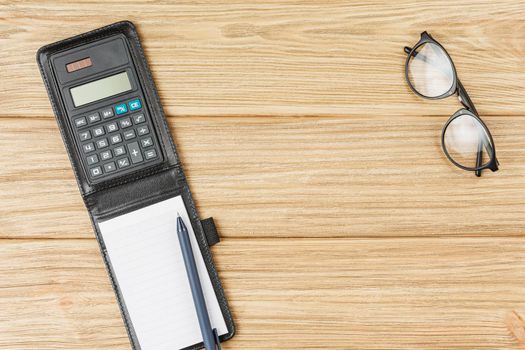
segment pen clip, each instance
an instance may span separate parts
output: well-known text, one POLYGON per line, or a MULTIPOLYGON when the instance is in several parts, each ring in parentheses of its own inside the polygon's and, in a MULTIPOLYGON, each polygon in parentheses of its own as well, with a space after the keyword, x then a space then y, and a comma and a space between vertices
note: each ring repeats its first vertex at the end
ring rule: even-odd
POLYGON ((215 341, 216 349, 218 350, 222 350, 221 344, 219 338, 218 333, 216 328, 214 328, 213 331, 213 333, 215 341))

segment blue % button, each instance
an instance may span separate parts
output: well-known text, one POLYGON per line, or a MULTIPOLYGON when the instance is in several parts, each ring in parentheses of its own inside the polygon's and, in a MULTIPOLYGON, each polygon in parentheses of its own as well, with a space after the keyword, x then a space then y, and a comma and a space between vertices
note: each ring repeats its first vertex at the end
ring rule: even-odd
POLYGON ((137 99, 130 101, 128 104, 131 111, 137 110, 141 108, 141 103, 139 99, 137 99))
POLYGON ((115 105, 115 110, 117 115, 123 114, 127 112, 128 110, 126 104, 120 104, 116 106, 115 105))

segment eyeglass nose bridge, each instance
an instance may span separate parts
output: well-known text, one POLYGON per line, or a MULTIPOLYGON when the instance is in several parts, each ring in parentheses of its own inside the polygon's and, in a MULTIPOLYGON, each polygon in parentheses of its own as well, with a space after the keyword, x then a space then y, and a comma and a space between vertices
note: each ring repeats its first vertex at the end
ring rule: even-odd
POLYGON ((473 113, 477 116, 479 115, 473 103, 461 82, 458 78, 456 78, 457 94, 459 102, 468 110, 473 113))

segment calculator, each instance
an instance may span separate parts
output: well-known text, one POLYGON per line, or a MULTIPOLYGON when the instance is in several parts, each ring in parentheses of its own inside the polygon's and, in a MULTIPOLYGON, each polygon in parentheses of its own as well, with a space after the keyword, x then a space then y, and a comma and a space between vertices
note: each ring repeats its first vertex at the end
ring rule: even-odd
POLYGON ((69 130, 72 135, 80 165, 88 182, 94 184, 155 166, 163 161, 163 156, 156 130, 152 122, 151 111, 130 52, 128 38, 122 34, 117 33, 106 38, 81 45, 51 55, 48 62, 55 79, 56 89, 62 102, 69 130))

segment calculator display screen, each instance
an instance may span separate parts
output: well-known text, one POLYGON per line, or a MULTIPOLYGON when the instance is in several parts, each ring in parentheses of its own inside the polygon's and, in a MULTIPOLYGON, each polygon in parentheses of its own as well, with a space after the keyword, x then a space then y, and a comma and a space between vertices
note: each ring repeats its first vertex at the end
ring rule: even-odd
POLYGON ((72 88, 71 87, 70 91, 75 107, 78 107, 104 98, 119 94, 131 90, 132 88, 127 72, 123 72, 72 88))

